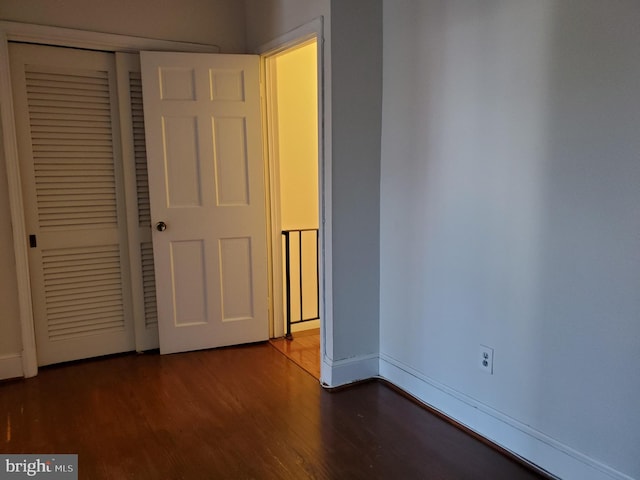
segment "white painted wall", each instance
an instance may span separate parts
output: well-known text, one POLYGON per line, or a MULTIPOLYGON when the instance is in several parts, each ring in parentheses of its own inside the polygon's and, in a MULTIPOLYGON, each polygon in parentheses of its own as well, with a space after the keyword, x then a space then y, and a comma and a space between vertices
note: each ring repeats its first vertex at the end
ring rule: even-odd
POLYGON ((384 2, 384 72, 382 137, 380 334, 381 372, 451 415, 564 478, 640 478, 638 397, 640 393, 640 160, 640 56, 640 4, 635 1, 604 2, 597 0, 483 0, 388 0, 384 2), (479 344, 495 347, 495 373, 491 377, 477 367, 479 344))

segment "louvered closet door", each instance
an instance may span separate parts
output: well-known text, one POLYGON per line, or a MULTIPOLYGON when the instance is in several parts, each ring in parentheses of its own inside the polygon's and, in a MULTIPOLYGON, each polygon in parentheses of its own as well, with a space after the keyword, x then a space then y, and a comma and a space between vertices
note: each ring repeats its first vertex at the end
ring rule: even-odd
POLYGON ((38 363, 42 365, 132 350, 134 342, 120 148, 114 54, 42 46, 11 44, 10 49, 12 82, 28 234, 35 235, 36 246, 30 249, 30 264, 38 363))
POLYGON ((131 265, 131 272, 136 350, 141 351, 158 348, 158 322, 153 251, 151 229, 151 222, 143 105, 139 54, 116 53, 121 133, 122 137, 124 174, 128 211, 129 256, 131 265))

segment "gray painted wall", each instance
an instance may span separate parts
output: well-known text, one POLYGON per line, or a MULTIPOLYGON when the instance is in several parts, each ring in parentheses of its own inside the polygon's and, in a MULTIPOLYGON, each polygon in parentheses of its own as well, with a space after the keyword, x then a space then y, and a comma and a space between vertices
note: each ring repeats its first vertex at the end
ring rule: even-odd
POLYGON ((332 238, 334 359, 338 360, 379 352, 379 298, 380 152, 382 75, 382 2, 369 0, 334 0, 331 4, 331 49, 332 160, 332 238))
POLYGON ((560 1, 387 0, 384 5, 383 125, 382 129, 380 353, 603 464, 639 479, 640 416, 638 410, 640 351, 640 94, 640 4, 635 1, 564 0, 560 1), (485 375, 477 366, 479 344, 495 347, 495 375, 485 375))

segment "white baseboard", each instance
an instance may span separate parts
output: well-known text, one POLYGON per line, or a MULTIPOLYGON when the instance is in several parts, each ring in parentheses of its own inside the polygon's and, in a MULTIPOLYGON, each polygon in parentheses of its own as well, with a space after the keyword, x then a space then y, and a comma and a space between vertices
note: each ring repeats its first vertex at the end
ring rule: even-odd
POLYGON ((1 380, 19 377, 24 377, 23 373, 22 356, 19 354, 11 354, 9 355, 0 355, 0 380, 1 380))
POLYGON ((336 361, 332 361, 326 357, 323 358, 321 367, 322 373, 322 382, 330 387, 335 387, 355 382, 361 380, 373 378, 378 376, 379 362, 379 358, 377 354, 369 354, 336 361))
POLYGON ((380 354, 379 375, 400 388, 441 413, 507 450, 531 463, 564 480, 633 480, 633 478, 606 465, 596 461, 545 435, 475 400, 428 377, 387 355, 380 354))

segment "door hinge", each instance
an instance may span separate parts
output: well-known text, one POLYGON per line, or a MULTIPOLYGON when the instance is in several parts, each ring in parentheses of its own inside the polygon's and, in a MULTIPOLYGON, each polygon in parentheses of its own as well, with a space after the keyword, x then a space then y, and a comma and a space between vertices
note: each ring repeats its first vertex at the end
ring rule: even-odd
POLYGON ((30 235, 29 236, 29 242, 30 248, 36 248, 37 246, 37 242, 36 235, 32 234, 30 235))

